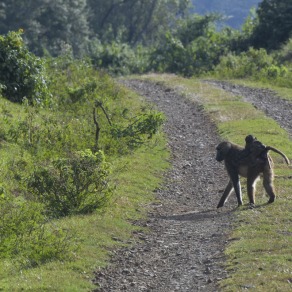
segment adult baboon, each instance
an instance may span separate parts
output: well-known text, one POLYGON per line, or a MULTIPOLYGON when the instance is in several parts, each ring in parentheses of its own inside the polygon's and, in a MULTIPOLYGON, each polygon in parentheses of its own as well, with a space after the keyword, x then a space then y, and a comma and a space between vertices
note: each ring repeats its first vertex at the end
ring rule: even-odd
POLYGON ((239 176, 247 177, 247 192, 250 204, 255 204, 255 188, 256 182, 260 175, 263 174, 263 185, 269 197, 268 203, 274 202, 275 198, 275 193, 273 183, 274 176, 272 166, 271 168, 272 160, 267 151, 271 150, 283 156, 288 165, 289 163, 288 158, 279 150, 273 147, 263 145, 262 143, 255 138, 247 141, 246 149, 230 142, 221 142, 216 148, 217 152, 216 156, 216 160, 220 162, 224 160, 226 169, 230 178, 230 180, 225 189, 217 207, 218 208, 222 207, 234 189, 238 202, 238 206, 242 205, 242 196, 239 176))

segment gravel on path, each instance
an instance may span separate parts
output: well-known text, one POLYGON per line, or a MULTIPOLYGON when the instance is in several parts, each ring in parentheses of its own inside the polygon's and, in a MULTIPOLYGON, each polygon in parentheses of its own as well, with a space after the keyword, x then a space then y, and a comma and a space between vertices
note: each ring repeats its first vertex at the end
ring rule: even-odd
POLYGON ((217 211, 216 206, 227 181, 226 172, 222 171, 223 165, 215 162, 215 147, 219 141, 216 129, 202 110, 200 105, 190 101, 181 95, 172 90, 156 84, 134 80, 124 81, 124 85, 134 90, 156 105, 159 110, 165 113, 167 119, 164 129, 169 138, 168 142, 172 153, 172 169, 166 173, 164 185, 156 191, 157 198, 161 201, 161 205, 154 205, 148 220, 145 224, 150 228, 150 233, 140 233, 135 235, 141 240, 138 244, 118 251, 112 259, 111 265, 105 270, 97 271, 95 282, 101 287, 95 291, 155 291, 159 292, 184 291, 218 291, 218 281, 228 275, 223 266, 225 258, 223 252, 225 248, 232 218, 232 209, 237 205, 230 202, 229 207, 217 211))
MULTIPOLYGON (((224 269, 224 251, 233 218, 233 209, 236 205, 235 198, 230 198, 230 202, 219 211, 215 209, 222 192, 228 179, 222 165, 215 162, 215 147, 219 140, 215 127, 204 112, 199 104, 188 100, 180 94, 171 89, 152 83, 135 80, 123 81, 124 85, 134 90, 156 105, 159 110, 165 113, 167 119, 164 129, 168 136, 168 141, 172 154, 172 169, 166 173, 164 185, 156 191, 157 198, 161 201, 160 205, 154 205, 147 222, 139 222, 150 228, 150 233, 139 233, 135 235, 139 242, 132 246, 120 250, 113 256, 111 265, 106 269, 96 272, 95 282, 100 287, 95 291, 131 291, 135 292, 146 291, 164 292, 179 291, 219 291, 218 284, 220 279, 227 277, 227 273, 224 269)), ((292 103, 279 97, 272 90, 251 88, 222 81, 209 81, 208 83, 240 96, 270 117, 276 120, 292 136, 292 125, 291 121, 292 103)))

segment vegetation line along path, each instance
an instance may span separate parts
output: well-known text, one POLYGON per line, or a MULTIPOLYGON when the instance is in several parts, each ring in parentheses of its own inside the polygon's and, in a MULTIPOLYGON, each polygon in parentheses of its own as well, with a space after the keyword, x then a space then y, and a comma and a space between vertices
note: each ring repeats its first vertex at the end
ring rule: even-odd
POLYGON ((232 84, 225 81, 217 81, 213 80, 211 81, 205 81, 211 84, 230 92, 235 95, 238 95, 243 97, 245 101, 252 103, 255 107, 264 112, 269 117, 277 121, 277 123, 289 133, 290 137, 292 137, 292 125, 291 121, 292 103, 290 101, 280 98, 274 91, 267 89, 252 88, 240 85, 232 84))
MULTIPOLYGON (((219 197, 218 190, 222 190, 226 181, 226 173, 220 173, 221 166, 214 162, 214 149, 219 140, 214 126, 198 105, 189 101, 175 92, 156 84, 132 80, 123 82, 129 87, 146 97, 146 99, 156 104, 159 110, 165 112, 167 119, 164 129, 169 139, 169 146, 172 152, 172 162, 173 168, 166 174, 164 186, 157 191, 157 196, 161 203, 153 206, 149 220, 146 224, 152 231, 148 234, 137 234, 137 245, 122 250, 114 257, 112 265, 106 271, 96 271, 96 282, 100 284, 100 291, 189 291, 217 291, 217 281, 227 276, 222 266, 224 259, 223 251, 230 225, 232 213, 228 207, 219 212, 215 210, 216 204, 219 197)), ((235 205, 230 203, 229 208, 235 205)))

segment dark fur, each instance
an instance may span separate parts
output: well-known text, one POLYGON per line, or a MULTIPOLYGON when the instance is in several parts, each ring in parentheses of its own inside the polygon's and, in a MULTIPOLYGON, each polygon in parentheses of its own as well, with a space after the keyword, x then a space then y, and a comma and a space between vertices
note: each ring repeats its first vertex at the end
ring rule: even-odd
POLYGON ((280 151, 272 147, 264 145, 253 137, 253 139, 247 139, 248 135, 246 139, 246 147, 244 148, 230 142, 221 142, 216 148, 217 152, 216 157, 216 161, 224 161, 226 169, 230 178, 230 180, 219 202, 217 208, 222 207, 227 200, 232 191, 234 190, 238 201, 238 206, 242 205, 242 197, 239 177, 242 176, 247 178, 247 192, 250 204, 255 204, 255 189, 256 181, 262 173, 263 175, 263 185, 269 197, 268 203, 274 202, 275 198, 275 193, 273 184, 274 174, 273 175, 272 160, 268 153, 269 149, 283 156, 288 165, 289 163, 288 158, 280 151))

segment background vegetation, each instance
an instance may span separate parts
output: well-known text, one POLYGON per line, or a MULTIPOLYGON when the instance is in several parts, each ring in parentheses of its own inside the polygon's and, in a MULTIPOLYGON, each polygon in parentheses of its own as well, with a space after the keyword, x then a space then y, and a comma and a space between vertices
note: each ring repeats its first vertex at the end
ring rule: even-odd
POLYGON ((71 54, 75 57, 88 57, 96 68, 105 68, 110 74, 119 75, 135 73, 143 73, 153 71, 174 73, 188 76, 213 73, 226 78, 231 65, 238 71, 246 71, 245 76, 250 76, 254 68, 245 68, 247 64, 241 64, 235 59, 260 57, 267 64, 256 68, 256 79, 263 73, 263 79, 271 79, 275 77, 287 77, 284 81, 290 79, 290 75, 291 45, 289 40, 292 29, 290 18, 292 5, 290 0, 268 0, 247 2, 240 8, 235 2, 221 1, 218 7, 218 1, 210 1, 160 0, 93 1, 89 0, 27 1, 1 1, 0 12, 0 34, 6 34, 10 31, 24 30, 23 37, 30 51, 39 56, 51 56, 55 57, 64 54, 71 54), (203 15, 193 14, 194 8, 201 12, 206 11, 204 7, 208 5, 210 11, 222 12, 223 7, 228 6, 230 10, 235 8, 245 12, 247 8, 252 9, 239 29, 235 29, 226 25, 226 17, 217 13, 203 15), (269 60, 265 57, 269 54, 269 60))

